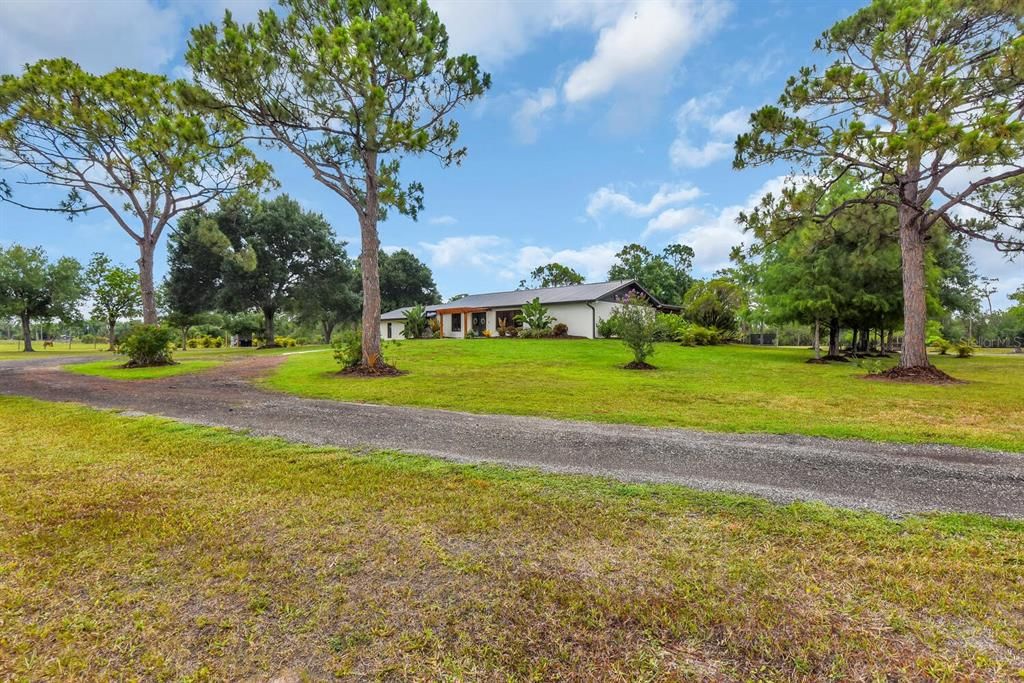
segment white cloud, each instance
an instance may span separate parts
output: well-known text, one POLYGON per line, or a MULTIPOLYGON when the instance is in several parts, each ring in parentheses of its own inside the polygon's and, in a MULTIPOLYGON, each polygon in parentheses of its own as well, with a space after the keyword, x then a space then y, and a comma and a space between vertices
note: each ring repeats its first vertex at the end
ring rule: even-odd
POLYGON ((748 110, 741 107, 720 113, 726 93, 718 90, 687 101, 679 109, 676 116, 678 135, 669 147, 669 156, 673 165, 678 167, 699 168, 707 166, 731 155, 733 148, 733 139, 747 129, 748 110), (708 138, 703 144, 694 144, 692 140, 695 130, 708 138))
POLYGON ((489 0, 485 2, 470 0, 433 0, 430 5, 439 15, 450 35, 450 52, 455 53, 467 52, 478 56, 486 68, 496 66, 527 51, 533 41, 547 33, 572 26, 588 26, 607 21, 617 8, 614 4, 594 3, 583 0, 550 0, 543 2, 524 2, 520 0, 489 0))
MULTIPOLYGON (((24 64, 46 58, 67 57, 78 63, 87 71, 105 73, 118 66, 162 73, 183 52, 189 27, 200 22, 220 21, 225 9, 230 9, 236 20, 246 22, 256 20, 258 10, 271 5, 272 0, 179 0, 171 4, 152 0, 2 0, 0 4, 0 73, 19 73, 24 64)), ((173 77, 186 76, 188 71, 179 66, 170 70, 173 77)))
POLYGON ((668 0, 639 0, 626 6, 612 25, 602 28, 592 56, 574 69, 565 83, 563 91, 567 101, 574 104, 604 95, 622 85, 647 85, 664 81, 691 48, 719 27, 730 9, 730 5, 716 0, 706 0, 702 2, 672 2, 668 0))
POLYGON ((706 212, 698 207, 689 206, 687 207, 667 209, 649 221, 642 236, 644 239, 658 232, 677 231, 706 217, 706 212))
POLYGON ((537 125, 557 103, 557 94, 555 88, 541 88, 534 92, 523 95, 522 103, 513 117, 513 123, 521 140, 528 143, 536 142, 537 135, 537 125))
POLYGON ((86 70, 103 73, 121 65, 151 71, 160 70, 172 60, 183 45, 183 29, 179 15, 174 9, 145 2, 60 2, 56 0, 6 0, 0 3, 0 73, 20 73, 22 66, 44 58, 67 57, 77 62, 86 70))
POLYGON ((452 225, 457 223, 458 221, 456 218, 450 215, 443 215, 430 218, 428 222, 435 225, 452 225))
POLYGON ((689 201, 702 195, 700 189, 690 184, 662 184, 647 203, 641 203, 634 200, 628 195, 609 186, 602 187, 589 196, 586 211, 593 219, 605 212, 614 212, 621 213, 634 217, 644 217, 649 216, 668 206, 689 201))
POLYGON ((432 265, 439 267, 447 267, 455 265, 471 265, 479 267, 491 266, 502 254, 495 253, 497 248, 506 244, 507 239, 494 235, 470 235, 446 237, 436 243, 420 242, 420 246, 427 251, 432 265))
POLYGON ((435 243, 421 242, 420 246, 429 254, 430 266, 437 268, 460 268, 471 267, 494 274, 510 285, 527 276, 529 272, 538 266, 553 262, 558 262, 573 268, 592 281, 604 279, 622 243, 613 241, 576 248, 559 249, 545 246, 529 245, 514 247, 510 240, 494 235, 469 235, 456 237, 447 237, 435 243))
POLYGON ((697 168, 705 167, 719 160, 727 157, 731 152, 734 146, 730 143, 715 141, 710 141, 701 146, 693 146, 682 136, 672 142, 669 152, 670 159, 673 165, 678 167, 697 168))
POLYGON ((804 181, 799 178, 792 180, 786 176, 779 176, 766 182, 746 199, 744 204, 724 207, 717 214, 710 217, 704 216, 695 216, 696 220, 690 226, 684 226, 681 219, 685 216, 675 216, 677 225, 681 229, 673 241, 688 245, 694 250, 694 270, 707 275, 730 265, 729 255, 734 246, 744 242, 746 236, 741 225, 737 221, 740 213, 754 208, 765 194, 771 193, 778 195, 784 186, 792 182, 799 184, 804 181))

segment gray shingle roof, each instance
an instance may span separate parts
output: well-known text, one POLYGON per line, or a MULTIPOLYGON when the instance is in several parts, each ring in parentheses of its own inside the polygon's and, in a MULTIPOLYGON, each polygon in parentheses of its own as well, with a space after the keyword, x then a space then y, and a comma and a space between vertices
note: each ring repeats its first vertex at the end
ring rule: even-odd
MULTIPOLYGON (((427 312, 455 308, 494 308, 517 307, 535 298, 539 298, 542 304, 548 305, 552 304, 596 301, 634 282, 633 280, 618 280, 606 282, 546 288, 519 290, 471 295, 450 303, 425 306, 427 312)), ((401 320, 409 307, 405 307, 381 314, 381 320, 401 320)))

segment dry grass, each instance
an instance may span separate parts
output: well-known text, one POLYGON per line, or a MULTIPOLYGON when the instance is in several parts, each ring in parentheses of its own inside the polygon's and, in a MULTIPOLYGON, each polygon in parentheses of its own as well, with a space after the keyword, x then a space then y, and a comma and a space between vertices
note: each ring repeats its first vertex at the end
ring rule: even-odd
POLYGON ((874 679, 1002 679, 1024 675, 1024 524, 947 514, 899 521, 812 505, 777 506, 747 498, 697 493, 679 487, 624 485, 603 480, 458 465, 392 453, 354 454, 334 449, 305 447, 147 418, 130 418, 69 406, 0 397, 0 668, 0 679, 81 679, 234 680, 291 672, 313 678, 459 680, 874 679))

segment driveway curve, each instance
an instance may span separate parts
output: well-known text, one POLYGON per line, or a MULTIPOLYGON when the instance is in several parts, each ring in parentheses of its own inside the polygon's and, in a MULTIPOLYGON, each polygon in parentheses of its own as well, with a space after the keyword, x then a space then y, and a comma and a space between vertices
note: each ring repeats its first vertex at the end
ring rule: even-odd
POLYGON ((98 408, 158 415, 192 423, 229 428, 311 444, 364 449, 388 449, 433 456, 466 463, 493 463, 555 472, 604 476, 630 482, 674 483, 704 490, 748 493, 782 503, 801 500, 897 515, 931 511, 976 513, 1024 519, 1024 455, 939 445, 913 445, 766 434, 733 434, 568 421, 539 418, 360 404, 302 398, 255 388, 251 381, 285 359, 278 355, 229 361, 207 372, 155 380, 127 382, 67 373, 58 367, 74 360, 0 361, 0 394, 27 396, 45 400, 75 402, 98 408))

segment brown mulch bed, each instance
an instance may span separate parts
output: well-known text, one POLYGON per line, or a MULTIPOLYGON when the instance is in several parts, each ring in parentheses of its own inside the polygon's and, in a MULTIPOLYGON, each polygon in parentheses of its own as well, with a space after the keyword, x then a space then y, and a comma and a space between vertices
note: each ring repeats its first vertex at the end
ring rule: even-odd
POLYGON ((963 384, 962 380, 955 379, 938 368, 929 365, 906 368, 897 366, 889 370, 875 374, 866 375, 864 379, 908 383, 931 384, 941 385, 946 384, 963 384))
POLYGON ((640 362, 632 361, 624 366, 623 365, 624 369, 633 370, 655 370, 656 367, 645 362, 640 362))
POLYGON ((384 364, 376 367, 356 366, 345 368, 338 372, 338 375, 375 378, 378 377, 390 377, 403 375, 407 373, 393 366, 384 364))

